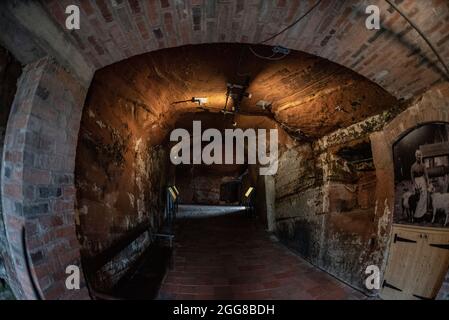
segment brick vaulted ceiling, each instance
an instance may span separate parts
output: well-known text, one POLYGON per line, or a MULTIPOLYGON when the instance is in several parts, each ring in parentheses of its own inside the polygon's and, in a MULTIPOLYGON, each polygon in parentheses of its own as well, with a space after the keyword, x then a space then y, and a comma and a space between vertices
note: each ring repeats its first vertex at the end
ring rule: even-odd
MULTIPOLYGON (((281 0, 93 0, 41 0, 53 19, 65 30, 65 6, 79 3, 81 10, 81 29, 69 32, 74 42, 81 50, 83 54, 97 69, 135 55, 164 48, 191 44, 225 42, 257 43, 279 31, 307 11, 316 1, 281 0)), ((425 42, 411 26, 383 0, 325 0, 306 18, 289 30, 267 44, 280 45, 322 57, 347 67, 375 82, 398 98, 409 98, 422 92, 431 85, 443 80, 443 68, 425 42), (365 26, 365 8, 372 4, 378 5, 381 11, 381 30, 368 30, 365 26)), ((434 45, 444 60, 449 64, 449 2, 445 0, 395 0, 396 4, 415 22, 434 45)))

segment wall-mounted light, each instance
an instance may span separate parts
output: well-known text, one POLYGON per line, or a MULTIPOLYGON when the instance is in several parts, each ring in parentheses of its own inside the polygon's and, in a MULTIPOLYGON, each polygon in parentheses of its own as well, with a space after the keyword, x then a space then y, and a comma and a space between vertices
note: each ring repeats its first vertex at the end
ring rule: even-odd
POLYGON ((204 97, 192 97, 191 99, 185 100, 177 101, 170 103, 173 105, 178 104, 191 102, 196 103, 198 103, 199 106, 202 106, 208 102, 208 98, 204 97))
POLYGON ((176 201, 177 197, 176 193, 175 192, 172 187, 170 187, 168 188, 170 195, 171 195, 173 200, 176 201))
POLYGON ((254 190, 254 189, 253 187, 249 187, 246 192, 245 195, 246 199, 247 198, 251 195, 254 190))
POLYGON ((264 110, 270 109, 272 105, 272 103, 268 101, 263 100, 259 100, 256 104, 256 106, 264 110))
POLYGON ((201 106, 207 103, 208 102, 208 98, 202 97, 192 97, 191 101, 195 103, 197 103, 201 106))

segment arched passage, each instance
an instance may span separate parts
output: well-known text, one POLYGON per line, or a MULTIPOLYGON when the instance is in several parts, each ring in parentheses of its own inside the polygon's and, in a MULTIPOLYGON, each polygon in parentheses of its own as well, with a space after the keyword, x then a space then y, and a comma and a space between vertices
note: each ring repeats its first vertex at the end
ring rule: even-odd
MULTIPOLYGON (((2 185, 4 210, 11 253, 14 259, 16 272, 15 276, 20 284, 14 289, 18 297, 35 298, 26 268, 20 231, 25 225, 27 236, 27 242, 33 275, 44 298, 54 298, 87 297, 87 291, 65 292, 63 282, 65 275, 63 265, 67 263, 79 264, 79 245, 75 235, 74 220, 74 158, 80 117, 91 74, 87 70, 81 79, 72 62, 65 63, 63 49, 52 47, 49 53, 56 54, 58 62, 48 57, 28 65, 22 77, 9 122, 5 147, 2 185)), ((336 11, 329 10, 332 6, 324 3, 319 8, 320 20, 310 20, 308 25, 314 30, 320 24, 323 30, 329 29, 329 37, 324 45, 318 46, 318 38, 301 38, 300 45, 292 45, 298 40, 286 38, 283 44, 290 48, 303 49, 349 67, 382 85, 398 97, 411 97, 437 81, 439 73, 433 70, 435 63, 430 63, 425 54, 414 53, 407 57, 413 61, 418 55, 423 62, 414 66, 413 74, 421 73, 421 81, 412 81, 401 75, 401 69, 393 67, 396 62, 374 52, 370 55, 364 56, 370 45, 364 44, 355 52, 342 51, 346 46, 340 42, 343 38, 351 44, 357 39, 332 34, 331 24, 324 23, 331 20, 339 25, 338 15, 352 16, 354 25, 364 19, 357 8, 349 9, 343 5, 336 5, 336 11), (381 64, 370 64, 375 59, 382 60, 381 64), (335 46, 325 46, 333 41, 335 46)), ((80 35, 71 43, 86 59, 83 67, 93 65, 97 68, 133 55, 165 46, 169 42, 174 45, 181 44, 203 42, 209 32, 213 38, 222 36, 212 31, 220 13, 230 8, 213 9, 187 4, 185 8, 175 8, 181 12, 187 11, 184 22, 193 23, 192 30, 202 32, 184 36, 185 42, 165 39, 152 47, 154 43, 140 49, 132 44, 134 37, 126 37, 122 47, 124 52, 112 48, 117 44, 100 44, 95 36, 84 34, 80 35), (212 14, 210 24, 205 20, 205 12, 212 14), (202 18, 198 20, 191 16, 200 13, 202 18), (107 58, 101 52, 111 54, 113 58, 107 58), (111 49, 103 50, 111 45, 111 49)), ((100 14, 109 32, 116 31, 119 35, 122 22, 126 24, 124 15, 120 15, 120 24, 110 23, 121 13, 129 13, 127 3, 111 9, 110 5, 100 1, 89 6, 90 2, 82 3, 83 13, 94 20, 100 14)), ((175 7, 157 2, 157 9, 165 8, 163 34, 170 33, 170 21, 175 7)), ((283 10, 300 11, 306 8, 279 4, 276 8, 260 6, 253 19, 258 19, 261 13, 275 9, 282 15, 283 10)), ((20 5, 12 11, 19 25, 24 22, 26 10, 36 8, 31 4, 27 6, 20 5)), ((229 6, 241 13, 239 21, 244 21, 251 8, 233 1, 229 6)), ((241 42, 256 43, 262 31, 252 30, 253 23, 249 19, 247 25, 254 38, 242 36, 241 42)), ((62 24, 58 2, 49 2, 48 11, 62 24)), ((377 34, 364 33, 366 41, 371 44, 381 37, 396 32, 395 31, 377 34)), ((137 22, 141 18, 146 6, 135 5, 130 7, 137 22)), ((396 51, 401 52, 403 43, 398 48, 391 44, 391 50, 382 52, 387 56, 396 51)), ((442 48, 444 43, 441 33, 434 33, 435 40, 442 48)), ((394 28, 396 16, 390 12, 388 24, 394 28)), ((388 197, 383 197, 376 210, 386 212, 382 207, 388 197)), ((376 170, 377 178, 383 174, 383 160, 379 160, 381 172, 376 170)), ((330 137, 326 136, 318 142, 328 145, 330 137)), ((172 40, 183 30, 172 30, 172 40)), ((378 219, 381 226, 388 226, 387 220, 378 219)), ((350 30, 353 24, 349 23, 342 30, 350 30)), ((332 130, 337 128, 331 126, 327 133, 332 137, 332 130)), ((42 29, 37 28, 31 35, 43 37, 35 33, 42 29)), ((152 20, 145 15, 143 24, 152 20)), ((382 126, 376 123, 373 130, 377 130, 382 126)), ((417 44, 420 40, 414 37, 412 43, 417 44)), ((353 33, 354 37, 361 37, 361 33, 353 33)), ((291 115, 282 120, 291 120, 291 115)), ((386 192, 378 190, 379 195, 386 192)), ((352 120, 343 124, 349 125, 352 120)))
MULTIPOLYGON (((302 144, 306 150, 313 139, 389 108, 396 100, 378 87, 352 72, 322 59, 295 51, 280 61, 255 60, 246 50, 245 46, 218 44, 190 46, 163 50, 133 58, 98 71, 93 81, 86 103, 79 140, 77 164, 78 205, 84 255, 93 257, 134 229, 139 222, 149 224, 156 234, 162 223, 161 184, 176 183, 187 203, 194 201, 214 203, 211 197, 200 193, 218 189, 218 179, 241 176, 245 171, 232 166, 181 166, 177 169, 178 176, 170 174, 166 166, 169 152, 166 141, 173 128, 192 128, 192 121, 202 121, 203 131, 207 128, 230 129, 234 121, 237 128, 275 128, 279 130, 279 146, 281 157, 302 144), (253 96, 242 101, 239 113, 234 117, 220 113, 226 101, 226 83, 240 83, 250 76, 248 91, 253 96), (193 97, 208 97, 208 104, 202 108, 188 101, 193 97), (268 100, 273 106, 265 110, 256 106, 257 101, 268 100), (352 112, 336 111, 337 105, 352 112), (151 189, 147 191, 142 181, 151 189), (320 74, 314 70, 324 70, 320 74), (141 160, 148 165, 140 165, 141 160), (184 187, 187 182, 192 187, 184 187)), ((94 282, 103 290, 114 283, 123 265, 116 262, 116 268, 107 263, 107 275, 92 276, 94 282)), ((256 170, 250 170, 247 184, 260 184, 256 170)), ((280 179, 285 180, 288 173, 285 168, 280 179)), ((99 263, 89 263, 96 272, 99 263)), ((299 163, 301 173, 303 164, 299 163)))

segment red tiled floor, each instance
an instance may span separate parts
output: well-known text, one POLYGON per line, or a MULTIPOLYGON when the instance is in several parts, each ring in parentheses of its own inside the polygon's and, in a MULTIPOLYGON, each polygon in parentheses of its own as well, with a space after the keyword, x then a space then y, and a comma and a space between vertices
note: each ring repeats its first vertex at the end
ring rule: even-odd
POLYGON ((176 237, 173 261, 173 268, 169 270, 159 292, 159 299, 305 299, 366 299, 364 295, 346 285, 324 272, 314 267, 269 237, 267 233, 252 220, 239 214, 219 217, 201 219, 179 220, 176 229, 176 237))

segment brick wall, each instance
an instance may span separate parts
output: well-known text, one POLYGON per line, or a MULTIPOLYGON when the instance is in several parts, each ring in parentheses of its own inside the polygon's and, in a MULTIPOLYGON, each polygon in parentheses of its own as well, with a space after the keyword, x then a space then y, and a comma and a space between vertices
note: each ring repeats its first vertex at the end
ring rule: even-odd
MULTIPOLYGON (((8 51, 0 47, 0 80, 1 78, 0 87, 0 154, 3 154, 3 146, 6 129, 6 126, 11 106, 16 90, 16 82, 20 75, 22 69, 20 65, 8 51)), ((12 268, 8 245, 6 237, 6 233, 4 225, 2 208, 0 203, 0 278, 8 280, 8 274, 12 268)), ((6 290, 5 288, 0 288, 0 292, 6 290)), ((10 280, 14 282, 15 278, 10 280)), ((2 164, 0 162, 0 169, 2 164)))
POLYGON ((81 112, 86 90, 63 69, 51 59, 45 58, 37 62, 26 66, 19 81, 6 133, 2 173, 3 207, 7 233, 14 264, 14 272, 20 284, 12 284, 12 288, 17 298, 35 298, 36 294, 32 287, 26 267, 24 245, 21 240, 21 230, 23 226, 26 230, 27 240, 25 245, 30 256, 31 268, 41 295, 47 299, 84 298, 88 295, 82 278, 81 290, 70 291, 65 288, 66 269, 68 265, 80 265, 79 244, 75 231, 74 216, 75 189, 74 184, 74 162, 81 112))
POLYGON ((237 179, 241 173, 237 170, 234 174, 206 173, 202 172, 200 167, 194 168, 185 166, 180 170, 177 171, 176 185, 182 195, 182 203, 211 204, 209 205, 225 204, 225 201, 221 201, 220 196, 221 186, 227 182, 237 179))
MULTIPOLYGON (((312 2, 292 0, 283 1, 255 0, 204 1, 188 0, 181 1, 167 0, 106 1, 102 0, 64 1, 49 0, 44 2, 48 11, 56 22, 67 32, 86 58, 99 68, 135 55, 164 48, 189 44, 227 42, 256 43, 274 34, 303 14, 312 6, 312 2), (74 32, 65 30, 64 5, 79 3, 81 10, 81 29, 74 32)), ((397 97, 410 97, 419 93, 441 79, 441 66, 422 38, 383 0, 363 1, 350 1, 330 0, 323 2, 303 21, 267 44, 280 45, 320 56, 352 69, 380 85, 397 97), (378 5, 381 11, 381 30, 367 30, 365 26, 365 7, 372 4, 378 5)), ((447 62, 449 58, 449 28, 446 22, 449 16, 449 4, 445 1, 423 1, 406 0, 398 2, 398 6, 423 30, 442 56, 447 62)))

